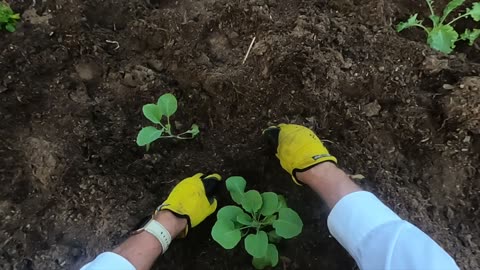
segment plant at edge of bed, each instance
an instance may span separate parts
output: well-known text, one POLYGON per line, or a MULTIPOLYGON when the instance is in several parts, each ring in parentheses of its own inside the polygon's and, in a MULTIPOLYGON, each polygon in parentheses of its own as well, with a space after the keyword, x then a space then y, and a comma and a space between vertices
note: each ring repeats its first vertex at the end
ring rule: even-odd
POLYGON ((470 17, 476 22, 480 22, 480 2, 473 3, 472 7, 466 9, 465 13, 458 16, 447 23, 445 21, 449 14, 462 5, 466 0, 451 0, 444 9, 441 17, 435 14, 433 7, 433 0, 426 0, 431 14, 429 17, 434 27, 427 27, 422 24, 424 20, 417 20, 418 13, 411 16, 406 22, 402 22, 398 24, 396 29, 398 33, 410 27, 418 27, 423 29, 427 34, 427 42, 432 48, 447 54, 451 52, 455 47, 455 43, 459 40, 467 40, 471 47, 480 35, 480 29, 466 29, 464 33, 460 35, 458 33, 452 26, 452 24, 460 19, 470 17))
POLYGON ((148 152, 151 143, 158 139, 164 138, 187 139, 192 139, 199 134, 199 126, 193 123, 190 129, 177 135, 172 133, 172 127, 170 121, 170 117, 176 112, 178 107, 177 100, 173 94, 168 93, 159 97, 159 98, 156 104, 147 104, 143 106, 142 110, 145 117, 158 126, 151 126, 143 127, 138 133, 136 141, 138 146, 146 146, 148 152))
POLYGON ((244 237, 244 245, 246 252, 253 257, 252 264, 256 269, 262 269, 268 266, 277 266, 279 257, 277 248, 274 243, 278 243, 282 238, 287 239, 293 238, 301 233, 303 226, 303 222, 297 213, 292 209, 287 207, 286 201, 284 197, 273 192, 268 192, 260 193, 255 190, 250 190, 245 192, 246 182, 244 178, 239 176, 233 176, 226 180, 226 186, 234 202, 241 206, 229 205, 220 209, 217 214, 217 220, 212 229, 211 234, 214 240, 226 249, 233 249, 240 241, 244 237))
POLYGON ((7 3, 3 1, 0 1, 0 30, 3 29, 7 30, 9 32, 13 32, 16 30, 16 26, 17 22, 20 20, 20 16, 17 12, 16 14, 7 3))

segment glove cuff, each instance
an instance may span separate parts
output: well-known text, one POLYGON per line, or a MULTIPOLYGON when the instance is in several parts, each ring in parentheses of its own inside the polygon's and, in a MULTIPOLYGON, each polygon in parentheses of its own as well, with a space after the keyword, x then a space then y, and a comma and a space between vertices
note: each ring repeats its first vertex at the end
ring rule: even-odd
POLYGON ((304 172, 322 163, 327 162, 331 162, 335 164, 337 164, 337 159, 333 156, 329 155, 331 156, 321 157, 323 158, 318 159, 313 163, 302 168, 295 168, 291 173, 292 178, 295 183, 300 186, 303 186, 297 178, 296 175, 296 173, 300 172, 304 172))

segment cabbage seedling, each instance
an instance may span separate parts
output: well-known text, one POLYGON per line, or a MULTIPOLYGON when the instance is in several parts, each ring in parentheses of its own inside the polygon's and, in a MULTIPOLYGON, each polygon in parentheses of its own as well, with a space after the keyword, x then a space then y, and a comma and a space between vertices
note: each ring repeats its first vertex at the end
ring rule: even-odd
POLYGON ((459 40, 467 40, 471 47, 480 35, 480 29, 466 29, 464 33, 460 35, 458 33, 452 26, 453 23, 461 19, 470 17, 476 22, 480 22, 480 2, 473 3, 472 7, 466 9, 465 13, 458 16, 447 23, 445 21, 449 14, 462 5, 466 0, 451 0, 444 9, 441 17, 435 14, 433 7, 433 0, 426 0, 431 14, 429 17, 434 27, 427 27, 422 24, 424 20, 418 20, 417 18, 418 14, 414 14, 405 22, 399 23, 396 29, 398 33, 410 27, 418 27, 423 29, 427 34, 427 43, 434 49, 449 54, 455 47, 455 43, 459 40))
POLYGON ((170 118, 177 110, 177 100, 173 94, 168 93, 160 96, 156 104, 147 104, 143 106, 143 115, 154 124, 157 126, 148 126, 141 129, 137 136, 137 145, 142 146, 146 146, 148 151, 151 143, 158 139, 164 138, 187 139, 192 139, 199 134, 199 127, 195 124, 192 125, 190 129, 177 135, 173 134, 170 118))
POLYGON ((19 21, 20 20, 20 16, 18 13, 14 13, 12 9, 10 7, 6 2, 0 2, 0 30, 4 29, 10 32, 14 32, 16 29, 16 25, 18 20, 19 21))
POLYGON ((284 197, 273 192, 268 192, 260 193, 255 190, 250 190, 245 192, 246 184, 245 179, 239 176, 233 176, 226 180, 226 186, 234 202, 241 206, 229 205, 220 209, 217 214, 217 220, 212 229, 211 234, 214 240, 226 249, 233 249, 240 241, 244 236, 244 249, 253 257, 252 264, 257 269, 262 269, 268 266, 275 267, 278 263, 279 256, 275 243, 278 243, 282 238, 287 239, 293 238, 301 233, 303 226, 303 222, 297 213, 292 209, 287 207, 286 201, 284 197))

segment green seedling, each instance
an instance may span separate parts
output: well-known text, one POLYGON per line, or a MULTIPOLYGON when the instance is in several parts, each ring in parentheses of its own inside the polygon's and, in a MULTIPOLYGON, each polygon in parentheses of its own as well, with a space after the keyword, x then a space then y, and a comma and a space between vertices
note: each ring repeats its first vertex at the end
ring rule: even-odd
POLYGON ((424 20, 417 20, 418 13, 413 15, 407 20, 409 21, 399 23, 396 29, 398 33, 410 27, 418 27, 423 29, 427 34, 427 43, 434 49, 449 54, 455 47, 455 43, 459 40, 467 40, 471 47, 480 35, 480 29, 466 29, 463 34, 459 35, 457 31, 453 28, 452 24, 461 19, 470 17, 476 22, 480 22, 480 2, 473 3, 472 7, 466 9, 465 13, 461 14, 447 23, 445 21, 451 12, 452 12, 463 4, 465 0, 451 0, 444 9, 441 17, 435 14, 433 7, 433 0, 426 0, 431 14, 429 17, 432 23, 433 27, 427 27, 422 24, 424 20))
POLYGON ((160 96, 156 104, 147 104, 143 106, 143 113, 146 118, 157 126, 151 126, 143 127, 138 134, 136 142, 140 146, 146 146, 148 151, 151 143, 158 139, 164 138, 187 139, 192 139, 199 134, 199 127, 195 124, 192 125, 190 129, 177 135, 173 134, 170 118, 177 110, 177 100, 173 94, 168 93, 160 96))
POLYGON ((212 229, 211 234, 214 240, 226 249, 233 249, 240 241, 244 237, 244 245, 246 252, 253 257, 252 262, 253 266, 257 269, 262 269, 268 266, 275 267, 278 263, 279 256, 275 243, 278 243, 282 238, 287 239, 293 238, 301 233, 303 226, 303 222, 297 213, 292 209, 287 207, 286 201, 284 197, 273 192, 268 192, 260 193, 255 190, 250 190, 245 192, 246 184, 245 179, 239 176, 233 176, 226 180, 226 186, 234 202, 241 206, 229 205, 220 209, 217 214, 217 220, 212 229))
POLYGON ((16 25, 19 20, 20 20, 20 16, 18 13, 14 13, 10 6, 5 2, 0 2, 0 30, 4 29, 10 32, 14 32, 16 29, 16 25))

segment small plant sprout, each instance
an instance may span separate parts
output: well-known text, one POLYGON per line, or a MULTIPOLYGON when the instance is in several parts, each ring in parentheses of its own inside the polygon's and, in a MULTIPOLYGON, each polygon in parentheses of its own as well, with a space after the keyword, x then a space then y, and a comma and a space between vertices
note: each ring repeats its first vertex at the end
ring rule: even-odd
POLYGON ((16 25, 19 20, 20 20, 20 16, 18 13, 14 13, 10 6, 5 2, 0 1, 0 30, 4 29, 8 31, 9 32, 14 32, 16 29, 16 25))
POLYGON ((253 257, 252 264, 257 269, 262 269, 268 266, 275 267, 278 263, 279 255, 275 243, 278 243, 282 238, 287 239, 293 238, 301 233, 303 226, 303 222, 297 213, 293 210, 287 207, 286 201, 284 197, 273 192, 268 192, 260 193, 255 190, 250 190, 245 192, 246 184, 245 179, 239 176, 233 176, 226 180, 226 186, 234 202, 242 207, 232 205, 226 206, 220 209, 217 214, 217 220, 212 229, 211 234, 214 240, 226 249, 233 249, 240 241, 244 237, 244 245, 246 252, 253 257))
POLYGON ((463 34, 459 35, 457 31, 453 28, 452 24, 461 19, 470 17, 476 22, 480 22, 480 2, 474 2, 471 8, 466 8, 465 13, 459 15, 447 23, 445 21, 449 15, 451 13, 465 2, 465 0, 451 0, 444 9, 441 17, 435 14, 433 6, 433 0, 426 0, 431 14, 429 17, 433 27, 428 27, 423 25, 423 20, 418 20, 417 18, 418 14, 414 14, 405 22, 399 23, 396 29, 398 33, 410 27, 418 27, 423 29, 427 34, 427 43, 434 49, 449 54, 455 47, 455 43, 459 40, 467 40, 471 47, 480 35, 480 29, 466 29, 463 34))
POLYGON ((199 127, 195 124, 192 125, 190 129, 177 135, 173 134, 170 118, 177 110, 177 100, 173 94, 168 93, 160 96, 156 104, 147 104, 143 106, 143 113, 146 118, 157 126, 148 126, 141 129, 137 136, 137 145, 142 146, 146 146, 148 151, 150 144, 156 140, 162 138, 188 139, 192 139, 199 134, 199 127))

